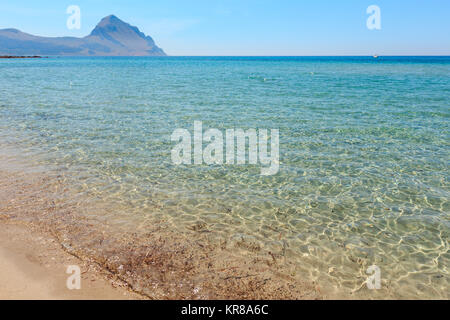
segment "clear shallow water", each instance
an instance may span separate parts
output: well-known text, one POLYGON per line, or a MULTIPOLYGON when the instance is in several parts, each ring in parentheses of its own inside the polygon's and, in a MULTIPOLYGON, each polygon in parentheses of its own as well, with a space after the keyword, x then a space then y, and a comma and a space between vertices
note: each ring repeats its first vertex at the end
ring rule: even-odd
MULTIPOLYGON (((449 176, 450 58, 179 58, 62 58, 16 61, 0 61, 0 145, 6 154, 11 149, 20 151, 30 162, 69 176, 74 194, 105 209, 88 212, 136 231, 159 219, 164 219, 181 232, 206 227, 214 240, 229 239, 249 254, 263 250, 280 253, 295 264, 298 274, 341 291, 350 292, 359 288, 367 276, 365 270, 372 264, 379 265, 382 273, 383 295, 394 297, 448 298, 450 289, 448 240, 450 227, 449 176), (203 128, 278 128, 280 132, 280 173, 269 177, 260 177, 260 166, 174 166, 171 161, 171 133, 177 128, 186 128, 192 133, 194 120, 203 121, 203 128)), ((367 291, 369 298, 377 294, 367 291)))

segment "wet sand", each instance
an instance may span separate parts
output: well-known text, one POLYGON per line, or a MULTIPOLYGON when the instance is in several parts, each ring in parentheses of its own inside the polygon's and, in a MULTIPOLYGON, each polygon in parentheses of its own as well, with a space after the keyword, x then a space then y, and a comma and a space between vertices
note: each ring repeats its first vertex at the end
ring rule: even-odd
POLYGON ((3 221, 0 225, 0 299, 5 300, 13 299, 52 300, 74 300, 81 299, 85 300, 102 299, 114 300, 123 299, 142 299, 143 297, 130 291, 126 284, 118 280, 111 274, 106 272, 97 265, 85 262, 65 252, 55 240, 40 232, 25 226, 13 223, 7 223, 3 221), (67 266, 79 265, 81 272, 81 290, 68 290, 66 283, 70 274, 66 274, 67 266))
MULTIPOLYGON (((244 256, 226 248, 227 244, 216 245, 209 241, 210 234, 201 228, 182 235, 161 223, 148 226, 145 234, 121 230, 119 226, 111 226, 106 222, 82 214, 82 208, 79 203, 69 203, 67 195, 62 195, 67 188, 62 177, 35 173, 6 170, 0 170, 0 232, 3 237, 0 251, 4 261, 1 265, 1 298, 64 299, 206 299, 319 299, 324 298, 319 285, 303 281, 290 272, 292 268, 279 253, 264 254, 260 252, 244 256), (67 276, 65 272, 69 262, 80 266, 83 273, 83 290, 70 292, 66 287, 67 276)), ((251 245, 242 241, 239 246, 252 251, 251 245)))

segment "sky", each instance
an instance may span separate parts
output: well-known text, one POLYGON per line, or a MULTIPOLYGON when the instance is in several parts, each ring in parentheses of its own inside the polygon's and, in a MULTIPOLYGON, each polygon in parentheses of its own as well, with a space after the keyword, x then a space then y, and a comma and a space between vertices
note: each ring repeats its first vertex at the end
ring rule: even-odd
POLYGON ((16 28, 24 32, 42 36, 71 36, 82 37, 88 35, 98 22, 107 15, 114 14, 124 21, 136 26, 145 33, 153 37, 157 45, 173 56, 256 56, 375 55, 450 55, 450 0, 444 0, 188 0, 57 0, 24 0, 18 1, 0 0, 0 28, 16 28), (77 30, 68 30, 66 22, 69 17, 65 10, 71 5, 79 6, 81 14, 81 28, 77 30), (369 30, 366 22, 371 15, 366 12, 369 5, 377 5, 380 9, 381 30, 369 30))

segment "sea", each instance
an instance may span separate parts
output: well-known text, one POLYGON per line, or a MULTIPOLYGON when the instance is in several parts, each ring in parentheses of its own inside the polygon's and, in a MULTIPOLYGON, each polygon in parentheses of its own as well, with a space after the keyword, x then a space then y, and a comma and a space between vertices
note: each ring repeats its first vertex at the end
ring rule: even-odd
MULTIPOLYGON (((450 259, 449 246, 450 224, 450 57, 51 57, 39 59, 3 59, 0 63, 0 168, 63 178, 66 193, 58 199, 78 207, 79 214, 108 229, 143 234, 159 224, 193 242, 198 237, 246 257, 270 257, 289 266, 289 275, 317 284, 332 297, 450 299, 450 259), (240 164, 174 163, 171 153, 176 144, 171 137, 174 131, 181 128, 193 134, 196 120, 202 123, 203 130, 216 129, 224 133, 229 129, 279 130, 279 170, 273 175, 261 175, 261 163, 240 164)), ((79 248, 89 250, 89 242, 85 241, 79 248)))

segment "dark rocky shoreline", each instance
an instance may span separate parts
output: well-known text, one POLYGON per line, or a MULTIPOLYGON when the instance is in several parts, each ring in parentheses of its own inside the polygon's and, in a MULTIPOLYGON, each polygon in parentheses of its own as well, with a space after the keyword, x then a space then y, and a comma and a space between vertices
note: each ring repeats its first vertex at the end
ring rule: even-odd
POLYGON ((0 56, 0 59, 28 59, 43 58, 42 56, 12 56, 6 55, 8 56, 0 56))

